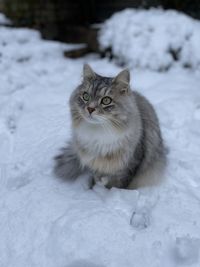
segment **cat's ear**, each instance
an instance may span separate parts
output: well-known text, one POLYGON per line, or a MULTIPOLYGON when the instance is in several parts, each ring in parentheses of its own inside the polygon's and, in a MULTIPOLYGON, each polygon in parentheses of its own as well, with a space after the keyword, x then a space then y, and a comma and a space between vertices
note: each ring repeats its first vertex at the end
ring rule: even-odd
POLYGON ((122 71, 114 78, 113 83, 114 84, 119 88, 121 93, 124 93, 128 91, 130 82, 130 73, 128 69, 125 69, 122 71))
POLYGON ((114 82, 117 83, 122 83, 126 85, 129 85, 130 81, 130 73, 128 69, 125 69, 119 73, 114 79, 114 82))
POLYGON ((90 79, 95 78, 96 74, 95 76, 95 73, 92 69, 88 64, 84 64, 83 69, 83 75, 84 81, 86 79, 90 79))

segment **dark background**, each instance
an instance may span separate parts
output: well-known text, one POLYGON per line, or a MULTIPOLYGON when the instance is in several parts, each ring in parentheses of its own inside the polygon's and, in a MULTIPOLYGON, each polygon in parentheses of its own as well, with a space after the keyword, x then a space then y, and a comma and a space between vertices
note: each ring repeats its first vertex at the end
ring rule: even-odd
POLYGON ((89 51, 97 51, 98 47, 96 35, 98 27, 91 27, 91 24, 100 23, 109 17, 115 12, 129 7, 136 8, 162 7, 165 9, 175 9, 186 13, 195 18, 200 19, 200 1, 198 0, 191 1, 187 0, 128 0, 105 0, 101 1, 89 0, 84 1, 70 0, 0 0, 0 8, 7 16, 13 20, 15 26, 23 26, 35 28, 41 31, 43 38, 75 43, 87 43, 89 51))

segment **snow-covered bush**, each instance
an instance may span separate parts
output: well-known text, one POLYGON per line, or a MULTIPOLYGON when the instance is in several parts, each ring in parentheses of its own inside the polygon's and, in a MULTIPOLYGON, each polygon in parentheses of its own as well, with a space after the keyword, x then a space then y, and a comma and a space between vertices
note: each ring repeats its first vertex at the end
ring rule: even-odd
POLYGON ((186 15, 179 12, 170 10, 166 11, 153 8, 155 9, 146 10, 126 9, 115 14, 103 24, 99 37, 100 46, 102 50, 111 49, 114 56, 118 59, 119 63, 128 65, 129 67, 146 68, 154 70, 166 70, 176 64, 185 67, 197 68, 200 67, 200 22, 186 15))
POLYGON ((0 25, 10 25, 11 23, 11 22, 4 14, 0 13, 0 25))

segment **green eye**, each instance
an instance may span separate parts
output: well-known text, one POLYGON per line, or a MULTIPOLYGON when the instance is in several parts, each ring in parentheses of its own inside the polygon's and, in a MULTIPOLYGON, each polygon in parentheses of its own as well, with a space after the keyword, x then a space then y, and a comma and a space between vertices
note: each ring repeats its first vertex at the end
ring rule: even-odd
POLYGON ((101 101, 101 103, 105 105, 109 105, 112 101, 112 99, 110 97, 106 96, 107 97, 103 97, 101 101))
POLYGON ((89 94, 86 92, 84 92, 82 98, 83 96, 83 100, 88 101, 90 98, 89 94))

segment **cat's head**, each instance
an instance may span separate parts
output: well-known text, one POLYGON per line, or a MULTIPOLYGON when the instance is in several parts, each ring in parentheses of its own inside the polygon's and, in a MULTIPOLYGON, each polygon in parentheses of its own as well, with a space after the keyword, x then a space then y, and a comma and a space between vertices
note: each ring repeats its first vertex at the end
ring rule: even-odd
POLYGON ((96 124, 109 125, 119 129, 126 125, 131 108, 130 93, 130 88, 129 84, 130 80, 130 72, 126 69, 122 71, 114 78, 101 76, 95 73, 89 65, 85 64, 83 68, 83 79, 81 84, 73 93, 70 100, 71 113, 73 122, 75 126, 84 121, 91 124, 96 124))

